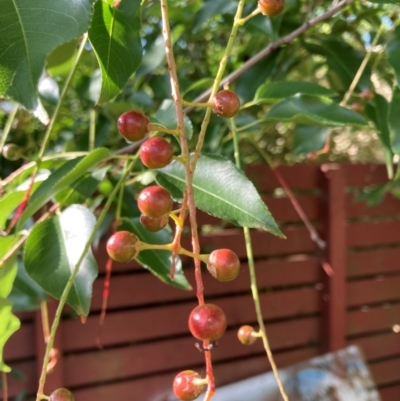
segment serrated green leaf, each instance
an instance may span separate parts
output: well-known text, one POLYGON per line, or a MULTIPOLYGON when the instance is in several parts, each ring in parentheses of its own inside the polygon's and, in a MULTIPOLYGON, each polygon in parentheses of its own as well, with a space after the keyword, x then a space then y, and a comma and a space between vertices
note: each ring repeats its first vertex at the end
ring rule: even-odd
MULTIPOLYGON (((177 124, 176 111, 175 103, 171 99, 167 99, 162 102, 154 117, 160 125, 170 129, 174 129, 177 128, 177 124)), ((191 140, 193 133, 193 126, 191 121, 185 114, 184 119, 184 125, 187 138, 191 140)))
POLYGON ((40 308, 40 301, 46 300, 46 294, 41 287, 30 278, 26 272, 24 265, 21 259, 17 261, 18 269, 16 277, 14 281, 12 290, 7 299, 12 302, 13 306, 13 311, 31 311, 36 310, 40 308))
POLYGON ((388 116, 388 123, 392 148, 395 154, 400 155, 400 126, 399 122, 400 110, 400 91, 399 87, 396 87, 393 92, 391 101, 389 105, 388 116))
POLYGON ((367 121, 360 115, 350 110, 340 106, 338 104, 327 98, 305 95, 296 95, 277 104, 272 107, 266 116, 266 120, 288 121, 300 124, 328 126, 334 127, 347 126, 357 126, 364 127, 368 126, 367 121))
MULTIPOLYGON (((47 292, 59 300, 74 269, 95 226, 96 218, 88 209, 81 205, 72 205, 63 211, 61 215, 50 218, 36 225, 30 234, 26 243, 24 255, 24 262, 26 270, 30 277, 47 292)), ((67 303, 80 315, 88 316, 92 293, 92 286, 98 271, 97 264, 90 249, 84 258, 67 299, 67 303)))
POLYGON ((37 0, 1 0, 0 24, 2 31, 0 38, 0 95, 11 98, 25 106, 27 109, 34 110, 38 107, 37 85, 44 66, 47 55, 58 46, 80 36, 87 30, 92 12, 91 2, 89 0, 69 1, 37 0))
POLYGON ((31 198, 27 207, 19 219, 17 229, 20 230, 26 220, 44 205, 53 197, 62 190, 70 185, 81 177, 91 168, 96 166, 100 162, 106 159, 110 156, 110 150, 103 148, 97 148, 85 157, 80 157, 67 162, 47 178, 38 188, 31 198))
POLYGON ((89 38, 94 50, 101 69, 102 79, 101 93, 97 103, 101 104, 114 98, 117 94, 121 92, 129 78, 135 71, 140 64, 142 57, 142 48, 140 38, 140 20, 141 0, 122 0, 117 8, 102 1, 95 2, 92 24, 89 30, 89 38))
POLYGON ((302 125, 297 125, 294 131, 294 135, 293 139, 294 143, 294 153, 299 154, 318 151, 322 149, 325 145, 329 129, 325 127, 318 126, 302 125))
POLYGON ((397 81, 397 85, 400 86, 400 26, 398 26, 395 30, 393 39, 388 43, 386 47, 386 51, 387 57, 389 62, 393 68, 396 76, 397 81))
POLYGON ((10 367, 4 363, 3 358, 3 354, 4 346, 12 334, 20 328, 20 322, 18 318, 12 314, 12 303, 6 299, 0 298, 0 371, 7 372, 11 371, 10 367))
MULTIPOLYGON (((16 255, 7 260, 0 268, 0 298, 6 298, 10 293, 12 289, 13 285, 17 272, 17 257, 16 255)), ((16 242, 16 236, 12 235, 5 237, 0 237, 0 259, 3 258, 16 242)))
MULTIPOLYGON (((196 206, 209 214, 242 227, 255 228, 268 231, 275 235, 283 236, 272 216, 251 182, 232 162, 222 156, 202 154, 199 160, 193 178, 193 187, 196 206)), ((174 161, 164 168, 157 171, 156 180, 159 184, 167 189, 175 201, 182 202, 183 192, 186 187, 184 166, 179 161, 174 161)))
POLYGON ((308 82, 297 82, 286 81, 282 82, 269 82, 259 87, 255 95, 253 103, 255 104, 266 103, 274 103, 297 94, 308 95, 331 97, 335 96, 334 92, 317 84, 308 82))
MULTIPOLYGON (((187 290, 191 289, 191 287, 184 275, 182 269, 181 261, 178 256, 176 260, 175 273, 174 280, 171 280, 170 276, 171 258, 172 254, 168 251, 158 250, 147 250, 139 253, 136 260, 162 281, 170 285, 187 290)), ((118 230, 127 230, 137 235, 141 241, 151 244, 169 244, 173 241, 171 230, 165 228, 158 232, 153 233, 145 229, 140 222, 139 218, 134 218, 130 219, 123 219, 122 225, 118 226, 118 230)))

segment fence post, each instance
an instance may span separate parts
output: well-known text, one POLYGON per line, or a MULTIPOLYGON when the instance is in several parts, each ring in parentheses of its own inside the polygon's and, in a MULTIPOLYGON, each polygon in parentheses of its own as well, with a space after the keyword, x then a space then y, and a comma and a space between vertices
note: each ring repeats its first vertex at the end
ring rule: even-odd
MULTIPOLYGON (((61 333, 62 327, 62 322, 61 320, 58 328, 54 343, 54 348, 58 351, 56 357, 57 362, 55 366, 48 374, 46 378, 45 393, 48 395, 57 388, 64 387, 63 368, 63 360, 62 337, 61 333)), ((39 382, 46 346, 44 338, 41 313, 39 309, 35 315, 36 352, 37 378, 39 382)), ((58 303, 58 302, 50 298, 47 304, 50 328, 54 317, 58 303)))
POLYGON ((346 346, 346 240, 346 207, 345 178, 343 169, 337 164, 325 164, 321 166, 323 178, 323 191, 324 227, 324 236, 327 243, 324 257, 333 269, 333 274, 329 275, 322 269, 323 279, 322 303, 323 323, 323 337, 325 340, 325 347, 328 352, 333 352, 346 346))

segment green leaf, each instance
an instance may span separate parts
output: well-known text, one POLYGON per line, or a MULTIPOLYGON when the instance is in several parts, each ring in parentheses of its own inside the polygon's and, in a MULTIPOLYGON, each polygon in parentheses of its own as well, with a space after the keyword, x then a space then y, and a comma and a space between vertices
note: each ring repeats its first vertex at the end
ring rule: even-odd
POLYGON ((297 94, 308 95, 332 97, 336 95, 334 92, 317 84, 308 82, 296 82, 286 81, 284 82, 273 82, 267 83, 259 87, 255 95, 253 103, 255 104, 266 103, 274 103, 297 94))
POLYGON ((137 71, 134 77, 139 77, 147 74, 153 71, 159 67, 163 63, 165 59, 165 44, 163 36, 159 35, 150 46, 146 47, 146 50, 142 60, 142 62, 137 71))
MULTIPOLYGON (((167 99, 162 102, 154 117, 161 126, 168 128, 173 129, 177 128, 177 124, 176 111, 175 103, 171 99, 167 99)), ((191 140, 193 133, 193 126, 191 121, 185 114, 184 119, 184 125, 187 138, 191 140)))
POLYGON ((387 57, 389 62, 393 68, 396 76, 397 81, 397 85, 400 86, 400 26, 398 26, 395 30, 393 39, 388 43, 386 47, 386 51, 387 57))
MULTIPOLYGON (((184 275, 182 269, 181 261, 178 256, 176 260, 176 270, 174 280, 171 280, 170 275, 171 257, 172 253, 168 251, 158 250, 148 250, 140 252, 136 260, 162 281, 170 285, 187 290, 191 289, 191 287, 184 275)), ((154 233, 150 232, 144 228, 140 222, 139 218, 134 218, 130 219, 123 219, 123 223, 118 228, 118 230, 127 230, 137 235, 141 241, 151 244, 168 244, 172 242, 173 238, 170 230, 166 228, 158 232, 154 233)))
POLYGON ((87 156, 68 161, 46 179, 38 188, 31 198, 27 207, 19 219, 17 229, 20 230, 26 220, 44 205, 59 192, 67 187, 84 175, 89 169, 96 166, 100 162, 106 159, 110 156, 109 150, 104 148, 98 148, 93 151, 87 156))
MULTIPOLYGON (((12 289, 13 285, 17 272, 17 257, 15 253, 15 256, 11 257, 7 262, 0 267, 0 298, 6 298, 10 293, 12 289)), ((3 258, 16 242, 16 237, 13 235, 5 237, 0 237, 0 259, 3 258)))
POLYGON ((325 145, 329 129, 325 127, 318 126, 302 125, 297 125, 294 131, 294 150, 295 154, 299 154, 317 151, 322 149, 325 145))
POLYGON ((129 78, 135 71, 141 62, 142 56, 142 48, 140 38, 140 0, 122 0, 117 8, 102 1, 95 2, 92 24, 89 30, 89 38, 94 50, 101 69, 102 79, 102 84, 100 96, 98 102, 100 104, 107 102, 121 92, 129 78))
POLYGON ((20 328, 20 322, 18 318, 12 314, 12 304, 7 300, 0 298, 0 371, 6 372, 10 372, 11 368, 4 363, 3 358, 3 354, 4 346, 7 341, 12 334, 20 328))
MULTIPOLYGON (((207 213, 242 227, 250 227, 268 231, 275 235, 283 236, 272 216, 251 182, 234 164, 224 157, 202 154, 199 160, 193 178, 193 187, 196 206, 207 213)), ((157 171, 156 181, 168 190, 176 201, 181 202, 183 197, 183 192, 186 186, 184 167, 179 161, 174 161, 169 165, 157 171)))
POLYGON ((1 0, 0 24, 2 31, 0 42, 0 95, 11 98, 25 106, 27 109, 34 110, 38 108, 37 84, 42 73, 47 55, 54 49, 63 43, 79 37, 87 30, 90 20, 92 9, 90 0, 70 1, 36 0, 1 0))
POLYGON ((400 1, 398 0, 368 0, 369 2, 377 4, 400 4, 400 1))
POLYGON ((338 104, 327 98, 305 95, 296 95, 285 100, 273 106, 266 116, 266 120, 288 121, 300 124, 316 125, 336 127, 345 126, 357 126, 364 127, 368 126, 367 121, 360 115, 350 110, 340 106, 338 104))
POLYGON ((383 147, 388 175, 390 180, 393 176, 393 154, 392 149, 389 129, 388 122, 388 115, 389 105, 386 99, 382 96, 376 93, 373 101, 366 105, 365 110, 368 116, 373 122, 378 131, 378 135, 383 147))
POLYGON ((30 278, 26 272, 24 265, 20 259, 18 262, 18 270, 17 275, 13 284, 12 290, 7 299, 12 302, 13 306, 13 311, 30 311, 37 310, 40 306, 40 301, 46 300, 46 294, 40 286, 30 278))
POLYGON ((399 87, 395 87, 393 92, 392 99, 389 105, 388 117, 388 121, 391 143, 394 154, 400 155, 400 126, 399 122, 400 110, 400 91, 399 87))
MULTIPOLYGON (((60 216, 53 217, 38 224, 34 227, 26 243, 24 255, 24 262, 28 275, 47 292, 59 300, 94 228, 96 220, 94 215, 82 205, 73 205, 64 210, 60 216)), ((92 292, 92 285, 97 275, 98 269, 91 250, 84 257, 66 302, 80 315, 88 316, 92 292)))

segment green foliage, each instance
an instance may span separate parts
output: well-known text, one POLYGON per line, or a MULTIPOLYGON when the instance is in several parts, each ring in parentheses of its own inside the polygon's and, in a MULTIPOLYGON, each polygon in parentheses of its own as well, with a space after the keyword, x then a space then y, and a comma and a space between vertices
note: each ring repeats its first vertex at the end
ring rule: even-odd
POLYGON ((20 321, 16 316, 12 314, 12 303, 0 297, 0 371, 6 372, 10 372, 11 368, 4 363, 3 358, 3 349, 6 342, 13 333, 19 329, 20 325, 20 321))
MULTIPOLYGON (((75 266, 80 260, 86 244, 93 231, 96 220, 93 214, 87 209, 80 205, 73 205, 65 209, 61 215, 53 217, 35 225, 26 243, 24 257, 24 262, 27 272, 31 278, 50 294, 56 298, 60 298, 75 266)), ((66 302, 80 315, 87 316, 89 312, 93 282, 97 276, 98 269, 91 250, 84 257, 66 302)))
POLYGON ((94 13, 89 33, 89 38, 94 50, 101 69, 102 77, 102 82, 100 96, 98 101, 99 105, 112 99, 120 93, 126 84, 128 80, 140 64, 142 56, 142 48, 140 40, 140 0, 122 0, 117 8, 104 1, 97 1, 94 6, 94 13))
MULTIPOLYGON (((248 179, 232 162, 219 156, 202 154, 200 158, 193 177, 194 198, 197 207, 211 215, 230 222, 239 226, 262 229, 279 236, 283 236, 268 209, 258 194, 254 186, 248 179)), ((156 178, 158 183, 169 191, 175 200, 181 202, 183 198, 183 191, 185 187, 185 177, 183 164, 175 160, 165 168, 158 170, 156 178)))
POLYGON ((2 33, 0 41, 0 95, 9 97, 31 110, 35 110, 38 106, 37 85, 44 66, 47 55, 58 46, 82 35, 88 28, 92 11, 91 2, 87 0, 83 0, 75 2, 55 2, 51 0, 2 0, 1 5, 0 24, 2 28, 2 33))

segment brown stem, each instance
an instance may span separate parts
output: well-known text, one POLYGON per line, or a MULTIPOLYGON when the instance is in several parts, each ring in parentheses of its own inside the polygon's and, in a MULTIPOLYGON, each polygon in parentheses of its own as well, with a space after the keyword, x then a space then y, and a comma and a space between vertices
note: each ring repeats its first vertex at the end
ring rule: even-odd
POLYGON ((50 328, 49 324, 48 313, 47 302, 45 301, 41 301, 40 303, 42 326, 44 338, 44 343, 47 344, 50 336, 50 328))
POLYGON ((7 376, 6 372, 3 371, 2 374, 2 378, 3 396, 3 401, 8 401, 8 389, 7 376))

